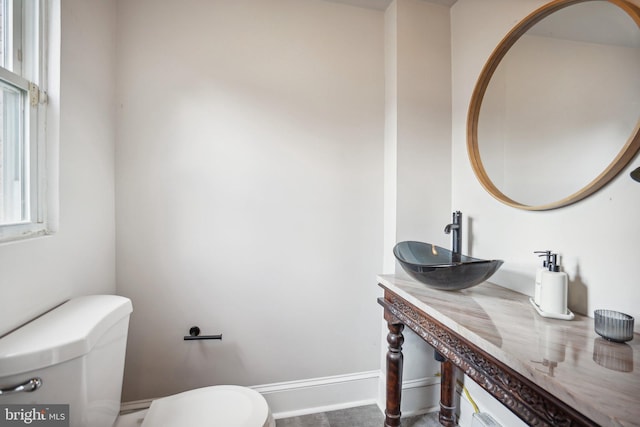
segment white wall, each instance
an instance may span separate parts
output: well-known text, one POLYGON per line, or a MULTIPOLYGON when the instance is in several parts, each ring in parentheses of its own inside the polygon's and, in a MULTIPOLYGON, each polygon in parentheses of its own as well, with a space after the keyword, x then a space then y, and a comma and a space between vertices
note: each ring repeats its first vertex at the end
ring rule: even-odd
MULTIPOLYGON (((499 203, 483 190, 474 175, 468 159, 466 147, 466 125, 467 111, 474 86, 482 67, 494 48, 511 27, 535 9, 544 4, 545 0, 488 0, 481 2, 474 0, 460 0, 451 8, 452 42, 453 114, 453 204, 471 217, 473 234, 469 242, 471 255, 486 258, 501 258, 506 262, 491 280, 498 284, 532 295, 535 272, 538 262, 532 251, 544 249, 552 249, 562 254, 565 268, 570 278, 570 309, 591 316, 594 308, 608 308, 625 312, 638 318, 640 314, 640 289, 637 272, 637 238, 640 234, 640 224, 636 219, 640 210, 640 185, 629 178, 629 172, 640 164, 637 157, 625 171, 599 192, 585 200, 562 209, 540 212, 521 211, 499 203)), ((503 425, 517 425, 510 422, 503 425)))
POLYGON ((396 0, 398 4, 397 67, 397 141, 397 220, 396 225, 397 241, 412 240, 421 240, 448 247, 451 238, 443 233, 444 228, 451 220, 451 145, 451 69, 449 7, 418 0, 396 0))
POLYGON ((57 178, 49 183, 53 192, 59 192, 59 231, 51 236, 0 245, 0 334, 5 333, 33 317, 73 296, 115 292, 114 154, 115 124, 114 100, 115 80, 114 68, 115 46, 113 31, 115 23, 115 6, 110 0, 52 2, 52 12, 57 18, 53 28, 52 57, 60 64, 51 63, 52 79, 49 85, 48 137, 53 149, 47 153, 49 163, 60 172, 53 171, 57 178))
POLYGON ((118 138, 116 154, 118 292, 133 299, 123 400, 127 401, 164 395, 200 386, 227 383, 254 385, 377 370, 379 365, 381 311, 375 300, 379 292, 374 277, 382 269, 384 79, 383 74, 383 12, 315 0, 183 1, 178 8, 173 0, 118 1, 118 138), (194 324, 205 334, 223 333, 223 341, 186 342, 181 339, 194 324))

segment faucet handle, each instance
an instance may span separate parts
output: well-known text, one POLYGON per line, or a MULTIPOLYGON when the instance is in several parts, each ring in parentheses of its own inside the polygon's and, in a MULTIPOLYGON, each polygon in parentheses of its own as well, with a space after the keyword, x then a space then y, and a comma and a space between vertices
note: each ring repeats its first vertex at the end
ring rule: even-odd
POLYGON ((551 263, 551 256, 552 252, 550 250, 547 250, 543 251, 534 251, 534 254, 538 254, 539 257, 545 257, 545 259, 543 262, 543 266, 546 267, 551 263))

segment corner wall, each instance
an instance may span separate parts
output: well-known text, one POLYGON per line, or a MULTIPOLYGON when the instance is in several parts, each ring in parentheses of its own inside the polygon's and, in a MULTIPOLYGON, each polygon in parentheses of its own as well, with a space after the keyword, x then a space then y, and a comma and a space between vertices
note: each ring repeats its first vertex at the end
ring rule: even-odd
MULTIPOLYGON (((442 231, 451 218, 451 102, 450 83, 451 79, 449 7, 418 0, 394 0, 385 13, 386 117, 385 132, 385 272, 404 274, 394 259, 392 249, 396 242, 407 240, 420 240, 448 247, 451 241, 442 231)), ((439 365, 434 359, 433 349, 406 327, 403 349, 405 355, 402 412, 406 414, 429 411, 436 407, 439 394, 439 365)), ((379 388, 379 407, 384 408, 384 379, 386 348, 383 344, 381 359, 383 375, 379 388)), ((381 341, 386 344, 387 325, 383 321, 381 341)))

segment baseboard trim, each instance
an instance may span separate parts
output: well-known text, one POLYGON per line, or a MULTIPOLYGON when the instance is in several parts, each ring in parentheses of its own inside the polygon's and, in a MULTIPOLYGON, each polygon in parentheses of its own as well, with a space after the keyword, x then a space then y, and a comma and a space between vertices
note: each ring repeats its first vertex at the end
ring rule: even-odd
MULTIPOLYGON (((374 404, 384 413, 385 405, 377 396, 384 396, 381 392, 384 388, 385 380, 379 370, 366 372, 278 383, 251 387, 262 394, 268 402, 275 419, 292 417, 374 404)), ((437 411, 439 407, 439 397, 440 379, 436 376, 403 381, 402 413, 406 416, 410 416, 437 411)))
POLYGON ((151 402, 155 399, 144 399, 142 400, 123 402, 121 404, 120 413, 122 414, 134 412, 150 408, 151 402))
POLYGON ((251 388, 261 393, 267 401, 275 418, 277 419, 342 409, 359 406, 376 404, 377 387, 380 376, 379 370, 358 373, 332 376, 304 380, 300 380, 255 386, 251 388))
MULTIPOLYGON (((250 387, 263 395, 267 401, 275 419, 286 418, 374 404, 384 413, 385 403, 382 397, 385 380, 381 375, 380 371, 365 372, 259 385, 250 387)), ((403 416, 411 416, 438 410, 439 388, 440 380, 436 376, 404 381, 402 395, 402 410, 403 416)), ((154 399, 145 399, 135 401, 123 402, 121 406, 121 414, 148 409, 154 399)))

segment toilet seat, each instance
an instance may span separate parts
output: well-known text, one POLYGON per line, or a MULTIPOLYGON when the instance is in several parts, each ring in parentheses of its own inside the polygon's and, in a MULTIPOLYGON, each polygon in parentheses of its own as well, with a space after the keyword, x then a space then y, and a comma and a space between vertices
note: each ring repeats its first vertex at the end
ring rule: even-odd
POLYGON ((196 389, 154 400, 151 405, 142 423, 142 427, 183 427, 188 426, 217 427, 274 427, 275 425, 266 401, 257 391, 248 388, 239 386, 225 385, 221 386, 213 386, 196 389))

